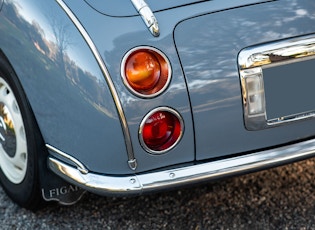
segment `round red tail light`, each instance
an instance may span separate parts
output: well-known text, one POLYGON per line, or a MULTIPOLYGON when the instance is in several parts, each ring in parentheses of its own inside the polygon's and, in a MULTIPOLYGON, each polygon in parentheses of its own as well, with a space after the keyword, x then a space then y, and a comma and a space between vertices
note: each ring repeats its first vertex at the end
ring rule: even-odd
POLYGON ((169 63, 165 55, 158 50, 151 47, 139 47, 132 50, 127 53, 122 61, 121 72, 125 85, 135 94, 142 97, 152 97, 157 95, 162 92, 167 86, 170 80, 171 68, 169 63))
POLYGON ((183 122, 179 114, 175 111, 169 108, 159 108, 150 112, 143 120, 140 129, 140 141, 145 150, 151 153, 156 154, 160 154, 165 152, 169 150, 175 146, 181 138, 183 131, 183 122))

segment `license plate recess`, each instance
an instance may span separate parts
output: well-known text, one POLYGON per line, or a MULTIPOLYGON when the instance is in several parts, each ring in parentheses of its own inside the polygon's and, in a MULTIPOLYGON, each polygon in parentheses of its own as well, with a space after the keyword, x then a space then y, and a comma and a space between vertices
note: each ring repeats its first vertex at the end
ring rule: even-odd
POLYGON ((315 34, 306 36, 283 40, 250 47, 244 49, 239 53, 238 60, 242 93, 245 127, 249 130, 259 130, 302 120, 307 119, 315 118, 315 34))

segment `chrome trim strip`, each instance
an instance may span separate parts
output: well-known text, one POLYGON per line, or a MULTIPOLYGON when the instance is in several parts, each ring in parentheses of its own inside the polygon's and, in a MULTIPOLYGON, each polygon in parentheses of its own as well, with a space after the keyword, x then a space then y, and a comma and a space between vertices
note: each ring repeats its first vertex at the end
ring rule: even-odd
POLYGON ((158 22, 152 11, 144 0, 131 0, 132 3, 137 11, 141 16, 144 22, 149 30, 153 36, 158 37, 160 34, 159 25, 158 27, 158 22))
POLYGON ((254 153, 242 156, 201 164, 156 172, 151 172, 147 173, 122 176, 102 175, 93 173, 83 174, 73 167, 62 162, 50 156, 48 164, 51 170, 66 180, 87 190, 102 195, 117 195, 140 194, 144 192, 148 192, 167 189, 184 185, 197 183, 238 174, 246 173, 264 169, 299 160, 311 157, 315 155, 315 139, 299 143, 264 151, 254 153))
POLYGON ((56 0, 57 2, 65 12, 72 21, 82 35, 85 40, 90 48, 96 59, 102 71, 111 93, 114 101, 116 105, 117 110, 122 127, 123 132, 128 156, 128 164, 131 169, 135 170, 137 166, 137 163, 134 155, 133 150, 130 134, 126 118, 123 109, 113 82, 107 69, 103 61, 101 56, 92 40, 87 32, 80 22, 66 4, 61 0, 56 0))
POLYGON ((46 144, 46 147, 50 150, 56 153, 66 159, 70 161, 77 166, 77 169, 83 174, 87 174, 89 172, 87 168, 79 161, 73 157, 63 152, 52 146, 48 144, 46 144))
MULTIPOLYGON (((287 64, 294 63, 311 59, 315 59, 315 35, 308 35, 300 37, 288 39, 276 42, 268 43, 246 48, 240 51, 238 58, 239 70, 242 89, 244 116, 244 120, 247 130, 259 130, 302 120, 307 119, 315 118, 315 111, 307 111, 296 114, 290 114, 283 117, 275 118, 267 120, 266 109, 259 114, 249 115, 248 90, 245 81, 248 78, 259 72, 263 80, 263 75, 264 69, 287 64)), ((265 101, 265 96, 263 96, 262 101, 265 101)))
POLYGON ((273 65, 280 64, 286 64, 287 62, 298 61, 297 59, 304 58, 309 58, 315 54, 315 34, 306 36, 290 39, 283 40, 278 42, 274 42, 255 46, 245 49, 241 51, 238 58, 239 68, 241 70, 257 67, 273 65))

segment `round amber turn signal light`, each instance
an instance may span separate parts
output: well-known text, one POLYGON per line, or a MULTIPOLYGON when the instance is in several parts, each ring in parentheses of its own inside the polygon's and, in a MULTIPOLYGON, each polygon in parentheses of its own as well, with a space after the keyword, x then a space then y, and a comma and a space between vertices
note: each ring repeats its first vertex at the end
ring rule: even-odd
POLYGON ((126 78, 131 87, 137 91, 148 90, 152 89, 156 84, 159 80, 161 71, 160 66, 158 59, 150 52, 140 51, 134 53, 127 59, 126 64, 125 70, 126 78))
POLYGON ((168 85, 170 81, 171 69, 169 62, 165 55, 160 51, 154 48, 150 47, 138 47, 133 49, 126 54, 122 62, 121 71, 122 76, 125 84, 132 92, 138 96, 143 97, 152 97, 156 96, 162 92, 168 85))

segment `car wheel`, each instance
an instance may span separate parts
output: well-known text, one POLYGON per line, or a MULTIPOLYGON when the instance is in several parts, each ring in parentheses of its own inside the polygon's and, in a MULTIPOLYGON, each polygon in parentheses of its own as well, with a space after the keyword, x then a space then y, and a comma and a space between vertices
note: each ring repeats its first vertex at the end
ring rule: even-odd
POLYGON ((0 182, 3 188, 10 198, 22 207, 33 210, 37 209, 41 202, 38 167, 38 145, 36 139, 38 129, 29 105, 18 79, 9 64, 4 60, 0 58, 0 182))

